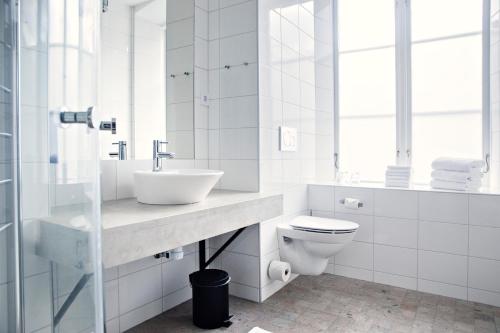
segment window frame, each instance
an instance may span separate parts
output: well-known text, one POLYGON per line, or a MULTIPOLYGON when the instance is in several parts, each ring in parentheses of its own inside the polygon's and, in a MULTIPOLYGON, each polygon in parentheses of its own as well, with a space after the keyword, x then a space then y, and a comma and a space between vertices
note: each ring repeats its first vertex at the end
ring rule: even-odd
MULTIPOLYGON (((395 150, 396 164, 408 166, 412 165, 412 55, 411 20, 411 0, 394 0, 395 31, 396 103, 396 145, 395 150)), ((491 0, 482 0, 483 7, 482 14, 482 97, 481 105, 482 127, 482 157, 486 163, 485 174, 490 171, 491 144, 490 85, 490 12, 491 0)), ((340 110, 339 97, 339 51, 338 0, 332 0, 332 12, 333 78, 333 110, 334 132, 333 138, 334 142, 334 171, 336 176, 341 166, 341 153, 339 149, 340 128, 339 119, 340 110)), ((490 182, 485 178, 485 186, 490 182)))

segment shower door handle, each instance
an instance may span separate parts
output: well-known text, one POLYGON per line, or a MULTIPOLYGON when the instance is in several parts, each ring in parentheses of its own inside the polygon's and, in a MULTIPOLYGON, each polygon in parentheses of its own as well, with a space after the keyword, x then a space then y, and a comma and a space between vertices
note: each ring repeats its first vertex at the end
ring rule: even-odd
MULTIPOLYGON (((60 112, 60 119, 61 123, 66 124, 87 124, 88 128, 95 128, 93 121, 94 111, 94 106, 90 106, 86 111, 75 112, 69 111, 64 111, 60 112)), ((116 118, 113 118, 109 121, 101 121, 99 126, 99 130, 107 131, 111 131, 113 135, 116 134, 116 118)))

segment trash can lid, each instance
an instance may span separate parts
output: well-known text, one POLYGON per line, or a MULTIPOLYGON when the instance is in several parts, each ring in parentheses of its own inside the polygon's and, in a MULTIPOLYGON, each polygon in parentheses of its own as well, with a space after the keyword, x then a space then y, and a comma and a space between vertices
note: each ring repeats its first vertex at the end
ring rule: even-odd
POLYGON ((190 274, 189 277, 190 281, 193 286, 208 287, 213 287, 226 284, 230 280, 229 274, 225 271, 217 269, 205 269, 203 270, 197 271, 190 274))

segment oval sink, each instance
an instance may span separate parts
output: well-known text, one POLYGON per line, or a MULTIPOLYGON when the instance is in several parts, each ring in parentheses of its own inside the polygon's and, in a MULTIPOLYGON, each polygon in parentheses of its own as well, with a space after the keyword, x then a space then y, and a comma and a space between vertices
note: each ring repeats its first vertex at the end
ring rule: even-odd
POLYGON ((148 170, 134 172, 134 182, 136 195, 139 202, 147 204, 186 204, 195 203, 204 200, 214 186, 225 172, 217 170, 193 169, 169 169, 155 172, 148 170))

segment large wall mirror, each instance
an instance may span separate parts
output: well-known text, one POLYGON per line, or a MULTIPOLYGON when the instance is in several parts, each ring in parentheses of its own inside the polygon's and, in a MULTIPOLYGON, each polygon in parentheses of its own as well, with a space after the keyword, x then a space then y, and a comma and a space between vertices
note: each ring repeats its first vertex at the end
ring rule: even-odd
POLYGON ((101 106, 103 115, 117 118, 117 136, 101 138, 101 159, 117 158, 118 141, 126 142, 128 159, 152 159, 152 142, 157 139, 170 142, 165 149, 176 153, 177 159, 194 159, 194 151, 194 0, 109 0, 108 10, 102 15, 101 44, 102 65, 101 76, 102 93, 101 106))

